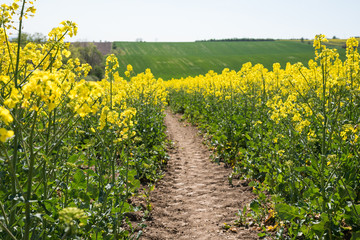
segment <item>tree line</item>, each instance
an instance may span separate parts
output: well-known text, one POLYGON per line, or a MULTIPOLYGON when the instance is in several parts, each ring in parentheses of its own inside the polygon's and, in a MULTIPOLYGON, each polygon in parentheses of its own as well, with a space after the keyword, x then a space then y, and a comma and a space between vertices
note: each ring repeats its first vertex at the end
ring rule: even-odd
MULTIPOLYGON (((88 75, 87 79, 96 81, 100 80, 104 77, 105 57, 98 49, 95 44, 91 43, 85 45, 77 42, 75 42, 70 44, 70 50, 72 55, 69 57, 74 58, 79 58, 81 63, 88 63, 92 68, 88 75)), ((47 37, 41 33, 22 33, 20 40, 20 46, 24 48, 26 44, 31 42, 38 43, 44 43, 47 41, 47 37)), ((11 42, 18 42, 18 37, 11 38, 11 42)), ((64 61, 68 61, 65 58, 64 61)))
POLYGON ((217 39, 201 40, 197 40, 194 42, 229 42, 246 41, 275 41, 275 39, 269 38, 228 38, 224 39, 217 39))

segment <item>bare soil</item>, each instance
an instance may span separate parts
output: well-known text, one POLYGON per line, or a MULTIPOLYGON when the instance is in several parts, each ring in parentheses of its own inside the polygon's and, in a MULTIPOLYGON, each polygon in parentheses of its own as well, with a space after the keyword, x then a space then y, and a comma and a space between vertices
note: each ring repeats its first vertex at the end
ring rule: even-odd
POLYGON ((155 190, 151 192, 150 197, 153 208, 150 219, 146 223, 147 227, 144 229, 144 233, 140 239, 148 240, 163 239, 196 239, 200 240, 223 239, 258 239, 257 232, 247 228, 233 226, 233 224, 236 219, 236 212, 255 197, 249 189, 250 188, 241 183, 234 186, 229 186, 228 177, 232 170, 221 165, 210 161, 210 152, 206 146, 202 143, 203 139, 200 137, 196 128, 185 123, 179 121, 180 116, 168 112, 165 121, 167 128, 169 138, 175 143, 174 148, 169 151, 170 158, 167 171, 163 179, 157 183, 155 190), (224 223, 232 225, 233 227, 228 230, 224 229, 224 223))

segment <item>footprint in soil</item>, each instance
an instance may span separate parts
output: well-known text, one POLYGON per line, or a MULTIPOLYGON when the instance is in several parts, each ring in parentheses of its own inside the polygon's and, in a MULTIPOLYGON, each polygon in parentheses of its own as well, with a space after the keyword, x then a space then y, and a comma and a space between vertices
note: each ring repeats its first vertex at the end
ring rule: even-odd
POLYGON ((240 185, 236 187, 229 186, 227 178, 232 171, 221 165, 211 162, 210 153, 206 147, 202 144, 203 140, 198 135, 198 130, 188 124, 179 123, 180 116, 174 115, 168 111, 165 120, 169 137, 175 144, 175 149, 169 150, 170 159, 167 170, 168 174, 158 183, 156 189, 152 192, 150 196, 153 208, 151 215, 151 220, 146 222, 147 227, 145 229, 141 239, 197 239, 201 240, 224 239, 258 239, 257 233, 248 229, 238 228, 234 227, 227 231, 223 229, 224 223, 232 224, 236 219, 236 215, 237 211, 250 202, 254 197, 252 193, 240 185))

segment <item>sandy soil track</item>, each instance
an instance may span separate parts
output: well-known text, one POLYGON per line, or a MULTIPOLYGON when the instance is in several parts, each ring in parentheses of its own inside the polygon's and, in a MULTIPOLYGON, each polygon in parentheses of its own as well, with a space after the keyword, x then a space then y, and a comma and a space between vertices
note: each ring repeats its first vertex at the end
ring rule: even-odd
POLYGON ((227 179, 232 170, 215 163, 212 163, 209 157, 210 153, 202 143, 202 139, 198 135, 197 129, 191 126, 185 126, 184 122, 179 122, 179 118, 168 111, 165 121, 167 126, 168 136, 175 144, 174 149, 170 150, 170 159, 168 169, 164 178, 157 184, 156 188, 151 194, 151 200, 153 207, 151 218, 148 222, 141 239, 197 239, 201 240, 218 239, 258 239, 257 234, 248 229, 238 228, 233 228, 227 231, 223 229, 224 223, 232 223, 236 218, 236 212, 246 204, 250 202, 253 196, 249 188, 240 185, 233 187, 230 186, 227 179))

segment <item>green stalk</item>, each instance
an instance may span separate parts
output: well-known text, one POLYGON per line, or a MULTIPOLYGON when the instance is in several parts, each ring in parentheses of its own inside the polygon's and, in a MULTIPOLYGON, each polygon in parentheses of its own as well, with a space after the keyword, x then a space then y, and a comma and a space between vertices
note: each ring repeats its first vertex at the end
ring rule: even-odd
POLYGON ((63 178, 58 180, 60 180, 57 184, 53 189, 51 193, 50 192, 49 196, 52 196, 57 189, 58 189, 60 185, 64 180, 67 175, 66 175, 62 177, 63 178))
POLYGON ((69 180, 70 171, 69 169, 66 175, 66 183, 65 196, 63 206, 63 208, 67 207, 68 196, 68 192, 69 180))
POLYGON ((1 148, 0 148, 3 152, 5 157, 9 164, 7 165, 9 165, 11 178, 14 179, 15 183, 22 195, 24 195, 23 190, 16 175, 15 171, 12 164, 11 163, 11 159, 7 152, 6 148, 2 142, 0 144, 1 148))
POLYGON ((7 226, 9 223, 7 219, 4 207, 1 201, 0 200, 0 205, 1 213, 3 214, 5 223, 7 226))
MULTIPOLYGON (((322 65, 323 85, 323 96, 322 107, 324 120, 323 127, 322 145, 321 150, 322 154, 321 159, 321 173, 320 171, 321 177, 321 191, 323 200, 322 205, 322 212, 327 212, 329 216, 329 219, 331 219, 331 213, 327 211, 326 206, 327 199, 326 199, 325 178, 324 174, 325 170, 326 162, 326 151, 327 153, 326 137, 327 123, 328 117, 326 111, 326 101, 327 103, 326 94, 326 83, 327 79, 326 66, 326 60, 323 66, 322 65)), ((331 228, 327 228, 329 239, 332 240, 332 237, 331 228)))
MULTIPOLYGON (((115 184, 115 173, 116 157, 116 151, 115 149, 114 154, 111 161, 112 165, 111 167, 112 169, 112 184, 116 185, 115 184)), ((108 157, 111 157, 110 152, 109 154, 110 156, 108 157)))
MULTIPOLYGON (((48 127, 46 137, 45 153, 47 157, 49 153, 49 139, 51 134, 52 122, 52 116, 51 118, 52 112, 50 112, 48 118, 48 127)), ((44 196, 43 200, 45 200, 47 197, 47 182, 46 165, 46 160, 44 161, 43 172, 43 176, 44 192, 44 196)), ((54 117, 54 121, 55 123, 55 119, 54 117)))
POLYGON ((35 110, 34 116, 30 137, 29 141, 30 141, 29 145, 30 149, 29 148, 30 154, 29 172, 28 174, 27 187, 25 207, 25 227, 24 240, 28 240, 30 236, 29 234, 30 232, 31 218, 30 214, 31 210, 31 206, 30 202, 32 191, 32 187, 33 173, 35 160, 34 143, 34 135, 36 122, 38 114, 35 110))
POLYGON ((323 94, 322 108, 324 120, 322 131, 323 133, 322 139, 321 156, 321 173, 320 171, 321 176, 320 181, 321 179, 321 191, 323 199, 322 206, 322 212, 326 212, 326 205, 325 201, 326 197, 325 188, 324 172, 326 163, 326 135, 327 123, 326 104, 326 65, 322 65, 323 85, 323 89, 322 96, 323 94))
MULTIPOLYGON (((11 164, 9 161, 9 165, 11 165, 10 169, 12 170, 11 179, 11 191, 13 196, 17 195, 16 194, 16 174, 17 170, 18 154, 18 149, 20 140, 19 138, 20 132, 19 123, 15 122, 14 126, 14 130, 13 153, 11 164)), ((10 214, 10 225, 12 225, 15 221, 15 216, 16 208, 13 208, 13 209, 10 214)), ((19 109, 15 108, 14 111, 14 115, 16 119, 19 114, 19 109)), ((14 200, 13 199, 12 204, 15 205, 16 204, 14 200)), ((6 151, 6 149, 3 150, 6 151)))
POLYGON ((8 50, 10 61, 10 65, 8 69, 7 75, 9 75, 10 67, 11 65, 11 68, 14 70, 12 71, 16 71, 14 69, 13 61, 11 53, 11 51, 8 39, 8 35, 6 33, 6 28, 4 24, 2 24, 3 31, 6 39, 7 50, 8 50))
MULTIPOLYGON (((20 15, 19 28, 18 40, 17 53, 16 65, 15 69, 14 82, 15 88, 19 89, 18 82, 19 73, 20 53, 20 49, 21 51, 20 45, 22 26, 22 20, 23 18, 25 5, 26 1, 23 1, 23 2, 20 15)), ((10 163, 13 167, 15 175, 16 173, 16 167, 18 159, 18 154, 19 136, 20 132, 19 125, 16 121, 14 127, 14 136, 15 134, 13 145, 14 155, 13 153, 12 163, 10 163)), ((12 181, 11 185, 12 195, 16 195, 16 176, 12 176, 11 182, 12 181)), ((15 221, 15 216, 16 208, 15 208, 11 211, 10 216, 10 224, 12 225, 15 221)), ((17 120, 19 113, 17 108, 15 108, 14 111, 14 116, 17 120)), ((15 204, 14 200, 12 204, 15 204)))
MULTIPOLYGON (((47 163, 45 158, 44 160, 42 172, 43 176, 42 178, 44 190, 43 195, 43 199, 44 203, 46 201, 48 196, 47 181, 47 172, 46 174, 47 168, 47 163)), ((48 151, 49 149, 49 140, 51 132, 52 122, 52 117, 51 119, 52 112, 49 113, 48 122, 48 129, 46 137, 46 141, 47 143, 45 149, 46 157, 49 153, 48 151)), ((43 218, 43 222, 44 230, 46 230, 47 226, 46 218, 43 218)), ((43 239, 45 240, 46 238, 46 234, 43 234, 43 239)), ((55 123, 55 118, 54 121, 55 123)))
MULTIPOLYGON (((66 129, 64 129, 63 135, 62 133, 59 137, 59 135, 57 135, 56 142, 53 136, 54 143, 53 146, 49 149, 49 153, 53 151, 57 146, 58 148, 58 146, 63 138, 65 137, 72 128, 80 119, 80 117, 76 118, 78 119, 75 119, 74 123, 71 125, 66 129)), ((59 134, 59 131, 58 132, 59 134)))
POLYGON ((17 239, 5 225, 0 221, 0 225, 8 234, 13 240, 17 240, 17 239))
MULTIPOLYGON (((126 155, 124 150, 123 148, 121 155, 122 156, 124 156, 126 160, 125 177, 126 194, 125 192, 126 199, 128 197, 129 191, 128 177, 129 173, 129 160, 127 156, 127 153, 126 155)), ((122 210, 123 208, 126 200, 122 201, 122 204, 120 208, 119 213, 120 218, 118 222, 121 222, 122 220, 122 215, 123 217, 122 210)))
POLYGON ((23 18, 25 6, 26 1, 23 1, 22 7, 19 20, 19 27, 18 32, 19 30, 17 45, 17 55, 15 71, 15 78, 14 80, 15 88, 18 88, 18 84, 19 70, 20 56, 21 46, 20 48, 21 38, 22 28, 23 18))

